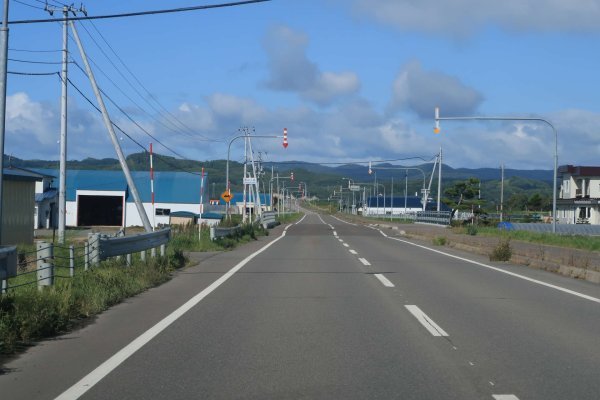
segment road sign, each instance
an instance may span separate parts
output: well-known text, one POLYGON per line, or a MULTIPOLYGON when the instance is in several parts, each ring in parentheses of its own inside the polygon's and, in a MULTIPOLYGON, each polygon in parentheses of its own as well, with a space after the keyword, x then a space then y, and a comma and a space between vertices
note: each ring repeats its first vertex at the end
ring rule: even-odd
POLYGON ((360 191, 360 186, 358 185, 350 185, 350 191, 360 191))
POLYGON ((228 191, 224 191, 221 195, 221 198, 227 203, 229 203, 233 197, 231 193, 227 190, 228 191))
POLYGON ((257 183, 257 179, 252 177, 245 177, 247 178, 243 178, 243 184, 246 185, 255 185, 257 183))

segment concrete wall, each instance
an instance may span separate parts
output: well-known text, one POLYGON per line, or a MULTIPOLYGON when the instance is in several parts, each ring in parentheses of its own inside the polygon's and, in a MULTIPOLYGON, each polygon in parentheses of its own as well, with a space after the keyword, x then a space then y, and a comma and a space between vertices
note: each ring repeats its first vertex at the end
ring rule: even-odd
POLYGON ((29 244, 33 243, 35 203, 35 182, 31 181, 16 181, 4 180, 2 207, 2 244, 15 244, 24 243, 29 244))

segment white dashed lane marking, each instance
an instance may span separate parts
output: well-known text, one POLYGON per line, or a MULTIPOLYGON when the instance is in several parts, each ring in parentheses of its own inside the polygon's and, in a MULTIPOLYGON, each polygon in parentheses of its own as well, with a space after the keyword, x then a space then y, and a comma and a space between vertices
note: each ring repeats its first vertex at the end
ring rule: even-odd
POLYGON ((404 305, 408 310, 433 336, 450 336, 439 326, 421 310, 418 306, 414 305, 404 305))

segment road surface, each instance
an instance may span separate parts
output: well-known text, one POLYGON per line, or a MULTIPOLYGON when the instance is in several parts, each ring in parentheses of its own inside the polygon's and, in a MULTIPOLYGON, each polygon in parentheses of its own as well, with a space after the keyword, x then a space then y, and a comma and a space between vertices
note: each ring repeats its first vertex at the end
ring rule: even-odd
POLYGON ((330 216, 308 213, 300 223, 274 229, 269 237, 230 252, 215 255, 198 266, 179 273, 174 280, 103 313, 94 323, 63 337, 40 344, 7 365, 9 371, 0 377, 0 397, 8 399, 495 399, 499 400, 532 399, 600 399, 600 286, 502 263, 435 246, 413 243, 374 228, 349 224, 330 216))

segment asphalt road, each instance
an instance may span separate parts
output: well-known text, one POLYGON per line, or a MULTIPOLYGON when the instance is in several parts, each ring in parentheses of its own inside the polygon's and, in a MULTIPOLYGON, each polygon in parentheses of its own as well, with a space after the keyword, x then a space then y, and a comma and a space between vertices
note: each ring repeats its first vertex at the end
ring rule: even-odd
POLYGON ((274 229, 269 237, 228 253, 217 254, 169 282, 101 315, 93 324, 64 337, 43 343, 7 365, 9 371, 0 377, 0 398, 15 399, 81 398, 86 399, 308 399, 600 399, 600 286, 516 266, 491 263, 484 259, 439 247, 416 245, 383 231, 345 223, 332 217, 310 214, 298 224, 274 229))

